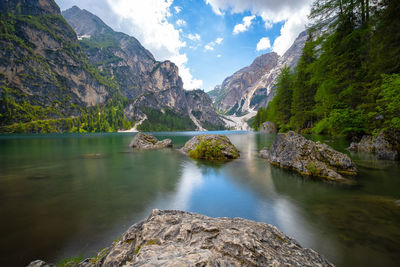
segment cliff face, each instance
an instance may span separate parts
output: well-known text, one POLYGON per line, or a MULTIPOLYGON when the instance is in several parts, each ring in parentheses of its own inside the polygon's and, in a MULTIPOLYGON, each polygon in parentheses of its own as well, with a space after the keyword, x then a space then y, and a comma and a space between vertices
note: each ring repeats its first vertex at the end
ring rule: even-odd
POLYGON ((301 55, 307 36, 307 32, 302 32, 297 38, 291 47, 287 50, 282 57, 273 52, 262 55, 256 58, 251 65, 238 71, 231 76, 226 78, 221 85, 216 86, 214 90, 208 93, 213 99, 216 109, 229 115, 239 115, 256 110, 260 107, 266 105, 272 98, 274 94, 273 87, 276 82, 278 74, 284 66, 288 66, 293 69, 296 65, 301 55))
POLYGON ((14 1, 1 1, 0 6, 1 15, 0 62, 0 94, 4 93, 5 87, 10 88, 9 93, 18 101, 24 100, 29 103, 46 107, 59 107, 58 112, 64 115, 72 115, 68 107, 60 108, 60 102, 85 106, 90 106, 105 102, 116 88, 100 77, 97 72, 90 67, 86 57, 83 53, 74 32, 61 15, 58 7, 54 1, 36 0, 16 0, 14 1))
POLYGON ((120 86, 121 93, 127 97, 131 104, 126 109, 126 116, 137 121, 143 119, 146 113, 144 107, 158 110, 171 109, 183 116, 189 117, 196 125, 198 129, 218 127, 222 127, 223 123, 213 108, 208 96, 197 92, 188 92, 184 90, 177 66, 169 61, 160 62, 155 60, 152 54, 141 45, 138 40, 125 34, 114 31, 96 16, 85 10, 82 10, 75 6, 62 13, 65 18, 77 34, 84 51, 89 58, 90 62, 106 75, 115 80, 120 86), (191 115, 193 110, 197 111, 198 120, 191 115))

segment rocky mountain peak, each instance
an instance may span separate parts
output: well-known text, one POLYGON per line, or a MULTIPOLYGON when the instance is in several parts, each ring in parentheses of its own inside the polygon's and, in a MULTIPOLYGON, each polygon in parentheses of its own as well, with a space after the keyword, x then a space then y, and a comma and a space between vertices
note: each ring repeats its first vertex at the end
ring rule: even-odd
POLYGON ((74 6, 62 12, 63 17, 67 20, 78 36, 83 36, 87 38, 95 34, 99 34, 110 33, 114 31, 103 22, 100 18, 84 9, 80 9, 78 6, 74 6))
POLYGON ((248 66, 252 69, 256 69, 259 70, 264 69, 270 65, 271 63, 276 61, 277 59, 278 61, 279 56, 278 54, 274 52, 270 52, 257 57, 257 59, 256 57, 250 66, 248 66))
POLYGON ((200 98, 192 97, 191 93, 185 92, 178 68, 173 62, 167 60, 162 62, 156 61, 150 51, 143 47, 136 38, 120 32, 116 32, 108 26, 98 17, 85 10, 75 6, 61 13, 78 35, 81 44, 91 63, 115 79, 120 86, 122 93, 132 103, 126 109, 126 114, 129 119, 140 121, 146 117, 145 111, 154 110, 173 110, 183 116, 189 117, 198 128, 202 128, 201 124, 206 125, 223 125, 212 106, 212 102, 206 94, 202 94, 200 98), (193 110, 196 116, 192 115, 193 110))
POLYGON ((268 103, 274 94, 272 89, 280 71, 284 66, 288 66, 293 69, 296 65, 301 55, 307 36, 307 32, 303 31, 296 39, 290 48, 286 51, 284 55, 280 56, 274 52, 267 53, 255 58, 251 65, 241 69, 225 79, 221 85, 216 86, 214 90, 209 93, 214 102, 214 106, 221 112, 227 115, 235 115, 239 116, 251 112, 268 103))

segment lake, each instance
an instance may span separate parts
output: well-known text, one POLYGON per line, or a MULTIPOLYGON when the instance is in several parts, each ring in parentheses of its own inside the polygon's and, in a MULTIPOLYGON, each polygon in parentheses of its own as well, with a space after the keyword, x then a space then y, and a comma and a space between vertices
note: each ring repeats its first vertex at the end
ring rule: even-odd
MULTIPOLYGON (((154 133, 157 138, 172 138, 175 148, 156 151, 135 151, 128 146, 135 133, 32 135, 0 135, 0 266, 23 266, 36 259, 57 263, 64 258, 80 256, 85 257, 94 256, 100 249, 108 246, 131 225, 147 217, 152 209, 177 209, 205 214, 214 217, 240 217, 274 225, 305 247, 309 247, 322 254, 337 266, 397 266, 400 262, 400 207, 395 203, 400 197, 400 167, 398 162, 376 160, 373 156, 362 154, 351 154, 360 170, 356 186, 346 186, 321 182, 272 166, 258 156, 258 150, 272 143, 274 135, 232 131, 228 132, 212 132, 226 134, 241 152, 241 158, 224 164, 210 163, 190 159, 176 150, 193 136, 204 132, 186 132, 154 133)), ((327 144, 344 153, 349 143, 341 139, 327 140, 327 144)), ((315 140, 325 141, 322 136, 310 136, 315 140)))

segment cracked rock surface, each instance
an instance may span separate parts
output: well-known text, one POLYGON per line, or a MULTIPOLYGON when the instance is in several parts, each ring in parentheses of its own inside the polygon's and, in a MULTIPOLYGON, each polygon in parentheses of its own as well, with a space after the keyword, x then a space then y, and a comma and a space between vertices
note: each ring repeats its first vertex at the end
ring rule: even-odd
POLYGON ((173 210, 153 210, 149 217, 144 221, 131 226, 122 236, 120 240, 115 242, 105 251, 100 252, 96 258, 86 259, 77 266, 205 266, 333 266, 330 262, 313 250, 301 247, 297 242, 279 231, 275 226, 239 218, 211 218, 203 215, 173 210))
POLYGON ((359 172, 356 166, 349 156, 337 151, 325 144, 308 140, 304 137, 290 130, 288 133, 281 133, 277 135, 270 149, 264 148, 260 151, 260 156, 266 159, 273 164, 285 168, 294 170, 304 175, 319 177, 329 181, 354 184, 353 181, 344 177, 343 175, 348 176, 356 175, 359 172))

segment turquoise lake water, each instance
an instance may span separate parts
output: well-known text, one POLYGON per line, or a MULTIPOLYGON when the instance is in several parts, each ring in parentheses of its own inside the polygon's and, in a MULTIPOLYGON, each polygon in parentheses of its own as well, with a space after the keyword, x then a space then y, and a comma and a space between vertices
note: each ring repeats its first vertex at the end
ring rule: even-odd
MULTIPOLYGON (((346 186, 331 184, 304 177, 290 171, 277 168, 258 157, 258 150, 272 143, 274 136, 249 132, 234 132, 218 132, 228 136, 242 153, 239 159, 223 164, 214 164, 190 159, 176 150, 198 132, 155 133, 158 139, 171 138, 175 148, 156 151, 137 151, 127 147, 135 133, 34 135, 0 135, 0 266, 23 266, 36 259, 57 263, 63 258, 79 256, 84 257, 94 256, 100 249, 108 246, 131 225, 147 217, 152 209, 177 209, 205 214, 214 217, 241 217, 275 225, 284 233, 296 239, 302 246, 314 249, 339 266, 398 266, 400 262, 400 208, 395 202, 400 199, 400 167, 398 162, 376 160, 373 156, 358 154, 351 155, 360 168, 356 186, 346 186)), ((343 139, 327 140, 327 144, 343 152, 348 145, 343 139)), ((309 138, 324 141, 323 137, 314 136, 309 138)))

